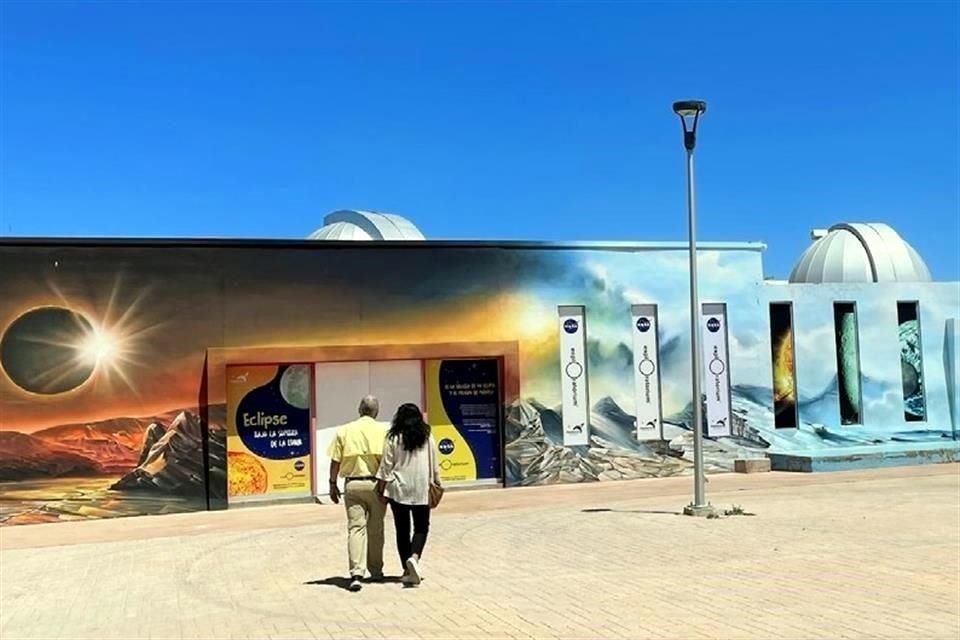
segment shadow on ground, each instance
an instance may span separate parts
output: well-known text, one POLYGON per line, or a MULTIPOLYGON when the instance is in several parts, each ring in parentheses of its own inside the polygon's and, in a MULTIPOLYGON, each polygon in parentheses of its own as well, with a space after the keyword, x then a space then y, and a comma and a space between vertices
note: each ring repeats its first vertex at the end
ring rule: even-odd
POLYGON ((682 515, 682 512, 677 511, 655 510, 626 510, 607 508, 587 508, 580 511, 583 513, 630 513, 643 514, 666 515, 682 515))
MULTIPOLYGON (((304 585, 315 586, 322 586, 338 588, 349 591, 349 586, 352 579, 342 576, 336 576, 318 580, 306 581, 304 585)), ((401 584, 401 577, 397 576, 389 576, 378 580, 364 580, 364 585, 379 584, 401 584)))

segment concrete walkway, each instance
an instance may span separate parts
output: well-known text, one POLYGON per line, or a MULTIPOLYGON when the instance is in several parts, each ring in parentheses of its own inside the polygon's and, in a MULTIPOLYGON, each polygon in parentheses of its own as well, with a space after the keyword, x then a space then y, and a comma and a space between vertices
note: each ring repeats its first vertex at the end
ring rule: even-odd
MULTIPOLYGON (((960 465, 941 465, 876 471, 811 475, 781 474, 711 476, 707 491, 716 506, 740 505, 755 515, 708 520, 675 515, 689 499, 692 479, 680 478, 451 494, 436 513, 424 563, 427 580, 415 591, 394 584, 369 585, 359 595, 342 590, 345 565, 345 526, 341 507, 302 505, 240 509, 231 511, 0 529, 0 638, 624 638, 960 638, 960 465)), ((398 570, 392 543, 387 546, 388 567, 398 570)))

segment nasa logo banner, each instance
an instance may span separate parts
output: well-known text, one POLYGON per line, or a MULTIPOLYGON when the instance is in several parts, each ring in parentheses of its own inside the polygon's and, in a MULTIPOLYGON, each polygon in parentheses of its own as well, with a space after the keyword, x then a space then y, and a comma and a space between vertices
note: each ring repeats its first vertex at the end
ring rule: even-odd
POLYGON ((657 306, 653 304, 632 305, 633 337, 633 352, 635 387, 635 407, 637 440, 656 440, 662 438, 661 386, 658 341, 658 325, 657 306))
POLYGON ((702 336, 703 390, 706 400, 707 435, 711 437, 726 436, 731 435, 730 383, 728 353, 726 305, 721 303, 706 303, 702 305, 701 330, 702 336))
POLYGON ((558 306, 560 335, 560 372, 562 395, 562 415, 564 446, 584 446, 589 444, 589 415, 590 411, 586 355, 586 334, 585 311, 584 306, 558 306))

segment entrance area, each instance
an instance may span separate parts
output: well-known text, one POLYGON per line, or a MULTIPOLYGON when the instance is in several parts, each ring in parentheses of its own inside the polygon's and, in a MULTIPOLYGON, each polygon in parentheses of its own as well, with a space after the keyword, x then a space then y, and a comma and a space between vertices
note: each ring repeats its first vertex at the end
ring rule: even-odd
POLYGON ((339 426, 357 419, 359 402, 365 396, 372 393, 380 402, 380 422, 389 422, 400 405, 410 401, 422 407, 423 391, 422 366, 419 360, 399 360, 395 361, 372 361, 319 363, 315 365, 315 390, 314 395, 315 417, 315 485, 318 495, 326 495, 327 485, 326 481, 330 460, 327 452, 339 426))
POLYGON ((315 446, 313 453, 316 494, 325 496, 327 484, 321 480, 327 477, 330 460, 327 453, 338 427, 356 419, 360 399, 370 393, 380 400, 380 421, 387 427, 399 406, 410 401, 421 407, 433 429, 442 481, 449 485, 501 484, 502 480, 501 445, 501 409, 503 396, 500 383, 500 360, 492 358, 451 359, 335 362, 317 363, 314 368, 315 446))
POLYGON ((214 509, 244 502, 301 499, 326 493, 329 464, 328 449, 338 427, 357 418, 358 403, 367 393, 377 396, 382 406, 379 418, 386 428, 400 404, 411 402, 420 405, 433 429, 442 481, 448 486, 500 485, 504 482, 503 439, 504 407, 519 397, 519 354, 516 342, 477 342, 463 343, 209 349, 204 392, 211 416, 220 407, 225 408, 226 466, 226 496, 210 500, 214 509))

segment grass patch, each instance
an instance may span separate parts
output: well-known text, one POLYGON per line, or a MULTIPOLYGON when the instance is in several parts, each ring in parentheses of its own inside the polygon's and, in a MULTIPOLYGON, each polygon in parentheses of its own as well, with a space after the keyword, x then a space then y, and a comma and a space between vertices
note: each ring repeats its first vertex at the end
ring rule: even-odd
POLYGON ((726 516, 753 516, 756 514, 746 511, 741 505, 732 505, 731 508, 724 510, 723 514, 726 516))

